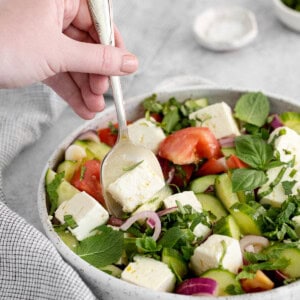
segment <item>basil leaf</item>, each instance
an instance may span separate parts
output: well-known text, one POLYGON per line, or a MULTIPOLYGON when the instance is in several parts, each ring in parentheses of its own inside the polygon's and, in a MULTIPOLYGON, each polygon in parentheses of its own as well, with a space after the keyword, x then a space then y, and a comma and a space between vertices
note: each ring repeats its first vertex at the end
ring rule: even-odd
POLYGON ((273 150, 272 146, 265 141, 259 137, 248 135, 244 135, 242 136, 236 137, 235 142, 236 149, 236 153, 239 158, 250 166, 254 168, 261 169, 263 170, 267 168, 269 163, 273 157, 273 150))
POLYGON ((265 95, 260 92, 247 93, 241 96, 237 102, 235 108, 235 117, 245 122, 259 127, 263 126, 266 122, 268 115, 269 115, 270 107, 268 99, 265 95))
POLYGON ((167 230, 159 241, 158 244, 165 248, 173 248, 179 240, 185 237, 185 235, 183 231, 178 227, 171 227, 171 228, 167 230))
POLYGON ((260 170, 246 169, 236 169, 232 171, 232 178, 231 176, 232 184, 232 188, 233 192, 242 191, 250 191, 260 186, 266 182, 267 178, 264 172, 260 170))
POLYGON ((75 250, 76 254, 89 263, 95 267, 100 268, 110 264, 116 263, 122 255, 123 247, 124 240, 122 232, 114 230, 110 228, 110 230, 105 230, 98 234, 87 238, 81 241, 75 250))

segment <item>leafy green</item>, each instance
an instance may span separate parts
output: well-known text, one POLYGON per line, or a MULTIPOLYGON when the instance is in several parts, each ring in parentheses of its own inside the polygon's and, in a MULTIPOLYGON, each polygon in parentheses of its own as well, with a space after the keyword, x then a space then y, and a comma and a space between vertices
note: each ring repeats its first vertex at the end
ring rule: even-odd
POLYGON ((292 181, 285 181, 281 182, 283 189, 284 189, 285 195, 289 195, 292 194, 292 190, 294 186, 294 185, 298 182, 294 180, 292 181))
POLYGON ((58 206, 58 195, 57 190, 59 186, 64 178, 65 174, 65 172, 63 172, 55 175, 54 179, 48 184, 46 186, 46 191, 49 198, 50 204, 50 208, 49 215, 53 215, 58 206))
POLYGON ((78 227, 78 225, 74 219, 72 215, 64 215, 64 220, 66 225, 72 229, 74 229, 74 228, 78 227))
POLYGON ((232 284, 228 285, 225 289, 225 292, 230 295, 238 295, 243 294, 245 293, 242 288, 240 284, 239 285, 237 281, 237 284, 232 284))
POLYGON ((99 227, 102 231, 95 235, 87 238, 81 241, 75 250, 76 254, 89 263, 95 267, 100 268, 110 264, 116 263, 122 255, 124 239, 123 237, 123 233, 106 226, 99 227))
POLYGON ((156 243, 156 242, 152 237, 144 236, 144 237, 136 239, 136 245, 139 253, 148 254, 152 254, 152 256, 156 257, 158 256, 153 256, 157 253, 155 252, 159 252, 162 250, 162 246, 161 245, 156 243))
POLYGON ((235 112, 235 117, 242 121, 259 127, 263 126, 266 122, 269 114, 270 107, 268 99, 265 95, 260 92, 254 92, 248 93, 242 95, 237 102, 234 110, 235 112))
POLYGON ((231 176, 232 184, 232 188, 233 192, 242 191, 249 191, 253 190, 258 187, 267 182, 267 178, 264 172, 260 170, 248 169, 236 169, 232 170, 232 178, 231 176))
POLYGON ((124 166, 123 171, 130 171, 134 169, 142 163, 143 163, 144 160, 142 160, 138 162, 137 163, 125 168, 124 166))
POLYGON ((184 239, 185 235, 185 233, 178 227, 174 226, 167 230, 159 241, 159 245, 160 245, 164 248, 173 248, 177 243, 180 239, 184 239))

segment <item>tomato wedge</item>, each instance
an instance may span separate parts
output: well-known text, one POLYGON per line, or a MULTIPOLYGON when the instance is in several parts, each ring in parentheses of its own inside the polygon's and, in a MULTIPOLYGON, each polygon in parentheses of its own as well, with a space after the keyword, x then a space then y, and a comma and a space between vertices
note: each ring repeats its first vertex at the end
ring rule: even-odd
POLYGON ((247 168, 249 166, 241 160, 235 155, 232 154, 227 160, 226 162, 229 169, 243 168, 247 168))
POLYGON ((175 164, 179 165, 183 165, 195 163, 198 163, 201 159, 206 158, 208 159, 213 157, 217 158, 221 156, 221 152, 219 143, 211 131, 206 127, 188 127, 175 132, 167 137, 160 145, 158 152, 159 156, 171 161, 175 164))
POLYGON ((98 130, 98 134, 100 141, 112 147, 113 146, 115 145, 117 139, 118 133, 118 124, 112 124, 111 127, 103 128, 98 130))
POLYGON ((197 176, 214 175, 226 172, 228 170, 224 156, 223 158, 215 159, 217 158, 211 158, 204 163, 199 169, 196 173, 196 177, 197 176))
POLYGON ((102 190, 100 182, 100 170, 101 164, 99 160, 93 159, 94 160, 89 160, 84 163, 74 174, 70 182, 74 186, 81 191, 84 191, 90 195, 103 205, 105 208, 105 202, 102 194, 102 190))

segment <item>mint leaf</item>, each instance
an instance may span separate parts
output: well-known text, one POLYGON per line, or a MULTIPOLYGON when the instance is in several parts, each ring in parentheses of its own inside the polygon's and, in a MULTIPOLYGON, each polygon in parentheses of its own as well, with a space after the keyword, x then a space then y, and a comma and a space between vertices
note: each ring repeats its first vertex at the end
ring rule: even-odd
POLYGON ((124 240, 122 232, 106 227, 110 229, 105 230, 98 234, 87 238, 81 241, 75 250, 76 254, 89 263, 95 267, 100 268, 110 264, 116 263, 122 255, 123 247, 124 240))
POLYGON ((270 107, 268 99, 265 95, 260 92, 254 93, 248 93, 241 96, 237 102, 234 110, 235 112, 235 117, 245 122, 259 127, 263 126, 266 122, 268 115, 269 115, 270 107))
POLYGON ((72 215, 64 215, 64 220, 66 225, 72 229, 73 229, 77 227, 78 227, 78 226, 72 215))
POLYGON ((50 208, 49 215, 53 215, 58 206, 58 195, 57 190, 63 179, 65 174, 66 173, 62 172, 55 175, 54 179, 48 184, 46 186, 46 190, 50 203, 50 208))
POLYGON ((268 165, 273 158, 273 147, 266 142, 266 141, 259 137, 248 135, 244 135, 242 136, 236 137, 235 141, 236 151, 237 156, 251 167, 264 170, 268 168, 268 165))
POLYGON ((281 183, 285 193, 285 195, 289 195, 292 194, 292 190, 294 186, 296 183, 295 179, 294 181, 284 181, 281 183))
POLYGON ((232 178, 231 176, 232 184, 232 188, 233 192, 242 191, 250 191, 258 187, 259 187, 266 182, 267 182, 267 178, 264 172, 260 170, 248 169, 234 169, 232 172, 232 178))
POLYGON ((176 245, 179 240, 185 237, 185 235, 183 231, 178 227, 171 227, 171 228, 167 230, 159 241, 158 244, 162 246, 164 248, 172 248, 176 245))

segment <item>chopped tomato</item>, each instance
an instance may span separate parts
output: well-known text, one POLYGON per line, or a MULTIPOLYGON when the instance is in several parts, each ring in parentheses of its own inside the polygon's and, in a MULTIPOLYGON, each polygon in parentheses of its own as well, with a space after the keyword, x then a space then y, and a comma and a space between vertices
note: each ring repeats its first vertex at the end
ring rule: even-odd
POLYGON ((171 162, 165 159, 158 157, 162 169, 165 180, 169 180, 171 177, 171 179, 170 183, 175 185, 179 187, 179 188, 187 186, 187 185, 190 181, 193 172, 195 168, 195 165, 175 165, 171 162))
POLYGON ((208 160, 202 165, 201 165, 199 169, 196 173, 197 177, 198 176, 212 175, 226 172, 228 168, 227 167, 226 162, 224 157, 218 159, 214 158, 211 158, 208 160))
POLYGON ((213 134, 208 128, 204 127, 188 127, 175 132, 167 137, 165 140, 163 140, 159 147, 158 154, 159 156, 171 161, 175 164, 179 165, 183 165, 195 163, 198 163, 201 159, 206 158, 208 159, 213 157, 217 158, 221 156, 221 152, 219 143, 213 134))
POLYGON ((100 182, 100 170, 101 164, 99 160, 93 159, 94 160, 89 160, 84 163, 74 174, 70 182, 74 186, 81 191, 84 191, 90 195, 98 201, 105 207, 105 204, 102 192, 102 190, 100 182))
POLYGON ((103 128, 98 130, 98 134, 100 141, 112 147, 113 146, 115 145, 117 139, 118 133, 118 124, 112 124, 112 126, 111 127, 103 128))
POLYGON ((241 160, 235 155, 230 155, 230 156, 227 160, 226 162, 229 169, 243 168, 247 168, 249 166, 241 160))
POLYGON ((152 113, 149 115, 157 121, 155 122, 162 122, 163 116, 161 114, 157 113, 152 113))

